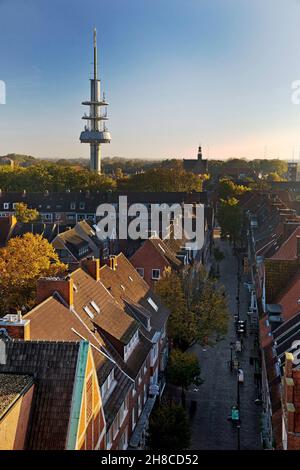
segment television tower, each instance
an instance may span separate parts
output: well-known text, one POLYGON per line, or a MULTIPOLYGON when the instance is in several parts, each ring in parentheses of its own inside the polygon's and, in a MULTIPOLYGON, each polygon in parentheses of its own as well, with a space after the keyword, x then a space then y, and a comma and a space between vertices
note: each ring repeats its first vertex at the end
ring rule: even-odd
POLYGON ((98 73, 97 66, 97 32, 94 28, 93 39, 94 37, 94 74, 93 79, 90 79, 90 88, 91 94, 90 101, 85 101, 81 104, 89 106, 89 115, 85 113, 82 118, 89 123, 85 125, 83 133, 81 131, 80 139, 81 143, 90 143, 90 169, 100 174, 101 172, 101 144, 106 143, 110 143, 111 139, 110 133, 107 129, 104 122, 108 120, 107 113, 107 109, 108 103, 106 102, 104 92, 101 100, 100 87, 100 79, 97 78, 98 73), (105 109, 104 113, 100 111, 103 106, 105 109))

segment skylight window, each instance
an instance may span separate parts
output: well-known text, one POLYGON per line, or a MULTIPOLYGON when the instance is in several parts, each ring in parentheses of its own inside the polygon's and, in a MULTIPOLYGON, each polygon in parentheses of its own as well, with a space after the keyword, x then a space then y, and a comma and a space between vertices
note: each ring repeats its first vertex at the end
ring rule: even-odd
POLYGON ((100 308, 93 299, 90 303, 91 305, 97 313, 100 313, 100 308))
POLYGON ((129 279, 132 283, 133 282, 133 278, 130 276, 129 275, 129 279))
POLYGON ((152 307, 155 311, 158 311, 158 307, 151 297, 148 297, 147 302, 148 300, 148 302, 152 307))
POLYGON ((90 307, 86 306, 84 307, 83 308, 83 309, 88 315, 92 320, 94 318, 94 314, 92 312, 89 308, 90 307))
POLYGON ((73 284, 73 289, 76 293, 78 290, 78 289, 76 285, 77 284, 73 284))
POLYGON ((125 287, 121 284, 120 287, 123 288, 121 289, 125 291, 125 287))

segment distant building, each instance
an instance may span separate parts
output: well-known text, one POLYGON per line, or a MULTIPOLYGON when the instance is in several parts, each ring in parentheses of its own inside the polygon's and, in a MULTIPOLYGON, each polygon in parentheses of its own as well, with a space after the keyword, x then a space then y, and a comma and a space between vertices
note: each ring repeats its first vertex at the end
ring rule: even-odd
POLYGON ((297 180, 297 171, 298 163, 294 162, 289 162, 288 165, 288 172, 287 177, 288 175, 288 180, 291 181, 296 182, 297 180))
POLYGON ((2 157, 0 157, 0 166, 8 166, 12 168, 14 167, 14 161, 8 157, 4 156, 2 157))
POLYGON ((185 171, 191 172, 197 175, 203 174, 207 174, 208 172, 208 160, 204 159, 203 159, 201 146, 199 146, 198 151, 197 159, 183 159, 183 166, 185 171))

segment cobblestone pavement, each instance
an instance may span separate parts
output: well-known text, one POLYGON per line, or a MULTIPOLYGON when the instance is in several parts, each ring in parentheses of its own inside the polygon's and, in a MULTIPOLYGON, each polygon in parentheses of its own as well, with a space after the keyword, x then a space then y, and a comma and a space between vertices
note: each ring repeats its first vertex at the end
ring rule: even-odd
MULTIPOLYGON (((214 240, 216 244, 223 251, 225 257, 220 266, 220 281, 225 287, 228 298, 231 315, 230 325, 227 336, 214 347, 209 347, 205 350, 199 345, 194 345, 191 349, 199 358, 201 366, 201 375, 204 380, 198 391, 189 391, 187 397, 187 405, 191 414, 190 404, 192 400, 197 402, 196 410, 191 415, 192 437, 191 449, 200 450, 233 450, 238 448, 238 438, 237 431, 227 419, 230 414, 231 406, 237 403, 237 377, 235 371, 231 372, 229 367, 230 355, 230 342, 236 339, 233 316, 237 311, 237 262, 232 253, 229 243, 218 240, 214 240)), ((260 434, 260 420, 261 406, 254 403, 257 393, 254 381, 254 366, 249 364, 250 352, 253 348, 254 337, 249 334, 244 341, 243 352, 239 354, 240 365, 244 372, 244 385, 240 386, 240 411, 241 415, 240 450, 252 450, 261 449, 260 434)), ((242 276, 240 287, 240 319, 246 319, 249 296, 248 292, 244 285, 245 278, 242 276)))

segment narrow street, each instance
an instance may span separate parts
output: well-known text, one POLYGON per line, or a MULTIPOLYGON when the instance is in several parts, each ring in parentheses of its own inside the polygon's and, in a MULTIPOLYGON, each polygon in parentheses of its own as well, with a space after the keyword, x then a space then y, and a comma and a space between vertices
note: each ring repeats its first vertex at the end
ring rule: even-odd
MULTIPOLYGON (((237 262, 232 253, 229 243, 216 239, 215 244, 224 252, 225 258, 220 265, 220 281, 225 287, 229 302, 229 308, 231 315, 230 323, 227 336, 214 347, 209 347, 205 350, 199 345, 194 345, 191 349, 199 358, 201 369, 201 375, 204 382, 197 391, 193 391, 193 387, 188 393, 188 407, 192 399, 197 402, 196 411, 191 415, 192 437, 191 448, 197 450, 233 450, 238 448, 238 431, 232 427, 232 423, 227 419, 230 414, 231 406, 237 404, 237 375, 236 371, 231 372, 229 365, 230 357, 230 342, 236 340, 236 336, 234 324, 234 316, 237 312, 237 262)), ((239 353, 240 366, 244 372, 244 384, 240 386, 240 414, 241 418, 240 439, 240 450, 252 450, 261 449, 260 438, 260 417, 261 407, 253 402, 257 398, 254 380, 254 367, 249 363, 250 352, 253 347, 253 336, 249 334, 249 326, 244 341, 243 353, 239 353)), ((240 318, 246 321, 249 296, 248 291, 244 286, 244 276, 242 274, 240 288, 240 318)))

